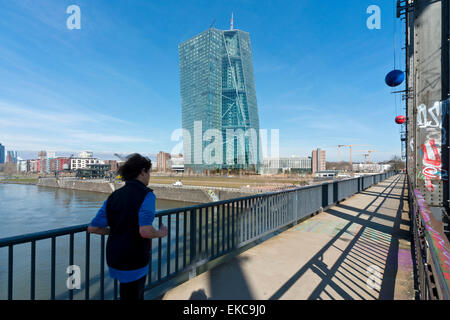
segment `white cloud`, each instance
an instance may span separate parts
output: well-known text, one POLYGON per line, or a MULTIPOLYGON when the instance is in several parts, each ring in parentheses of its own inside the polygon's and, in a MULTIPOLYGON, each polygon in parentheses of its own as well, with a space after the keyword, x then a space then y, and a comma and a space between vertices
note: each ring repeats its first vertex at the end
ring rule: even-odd
POLYGON ((149 143, 153 140, 146 138, 131 136, 116 135, 101 133, 80 132, 72 132, 68 135, 73 138, 88 142, 90 141, 94 141, 97 143, 114 143, 135 142, 145 142, 149 143))
POLYGON ((121 149, 125 143, 130 149, 134 148, 129 144, 138 144, 153 143, 152 139, 145 137, 140 133, 133 134, 136 130, 132 123, 107 115, 95 112, 89 113, 73 111, 67 111, 62 108, 58 111, 36 108, 29 108, 5 102, 0 100, 0 113, 2 117, 0 121, 0 139, 2 143, 13 149, 29 150, 56 149, 63 151, 90 148, 94 150, 101 150, 105 148, 114 149, 121 149), (116 130, 112 134, 111 130, 116 130))

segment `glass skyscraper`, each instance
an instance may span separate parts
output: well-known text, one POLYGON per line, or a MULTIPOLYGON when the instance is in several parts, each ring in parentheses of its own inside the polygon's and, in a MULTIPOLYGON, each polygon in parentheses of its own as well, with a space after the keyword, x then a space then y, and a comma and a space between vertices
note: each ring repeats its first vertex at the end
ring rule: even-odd
POLYGON ((5 146, 3 146, 0 142, 0 164, 4 164, 5 162, 5 146))
POLYGON ((253 71, 252 56, 249 33, 239 30, 220 30, 211 28, 184 42, 179 45, 180 82, 182 113, 183 140, 185 167, 196 171, 220 169, 235 169, 258 170, 261 161, 259 131, 259 121, 253 71))

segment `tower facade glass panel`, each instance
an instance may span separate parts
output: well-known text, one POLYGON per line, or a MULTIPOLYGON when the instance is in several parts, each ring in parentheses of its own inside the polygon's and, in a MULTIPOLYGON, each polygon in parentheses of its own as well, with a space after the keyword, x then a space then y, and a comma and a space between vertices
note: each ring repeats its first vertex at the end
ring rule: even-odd
POLYGON ((5 162, 5 146, 3 146, 0 142, 0 164, 4 164, 5 162))
POLYGON ((212 28, 178 45, 179 47, 180 79, 183 137, 185 167, 200 171, 207 169, 244 169, 258 170, 260 163, 259 121, 253 71, 250 37, 248 33, 240 30, 231 30, 225 31, 212 28))

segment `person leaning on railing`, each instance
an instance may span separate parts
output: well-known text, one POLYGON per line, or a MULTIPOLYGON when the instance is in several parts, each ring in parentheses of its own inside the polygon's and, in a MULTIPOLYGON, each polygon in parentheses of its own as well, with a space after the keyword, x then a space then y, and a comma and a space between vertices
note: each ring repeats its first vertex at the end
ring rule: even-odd
POLYGON ((149 159, 138 154, 133 154, 119 169, 119 173, 125 182, 125 186, 115 191, 110 195, 89 225, 88 232, 104 235, 109 235, 106 247, 106 258, 109 269, 110 276, 120 282, 120 300, 143 300, 145 283, 147 274, 151 248, 151 239, 166 237, 167 229, 163 224, 158 231, 152 225, 155 215, 155 206, 156 198, 152 190, 147 187, 150 177, 151 163, 149 159))

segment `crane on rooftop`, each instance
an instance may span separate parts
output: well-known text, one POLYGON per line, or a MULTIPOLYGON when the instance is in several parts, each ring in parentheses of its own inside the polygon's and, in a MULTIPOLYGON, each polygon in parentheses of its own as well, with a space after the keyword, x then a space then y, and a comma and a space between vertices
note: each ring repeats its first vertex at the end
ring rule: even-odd
POLYGON ((369 155, 369 163, 372 163, 371 156, 373 155, 371 154, 377 151, 375 150, 369 150, 367 151, 369 155))
POLYGON ((121 160, 122 161, 127 161, 127 160, 129 156, 130 155, 124 156, 117 153, 114 153, 114 157, 115 156, 121 160))

